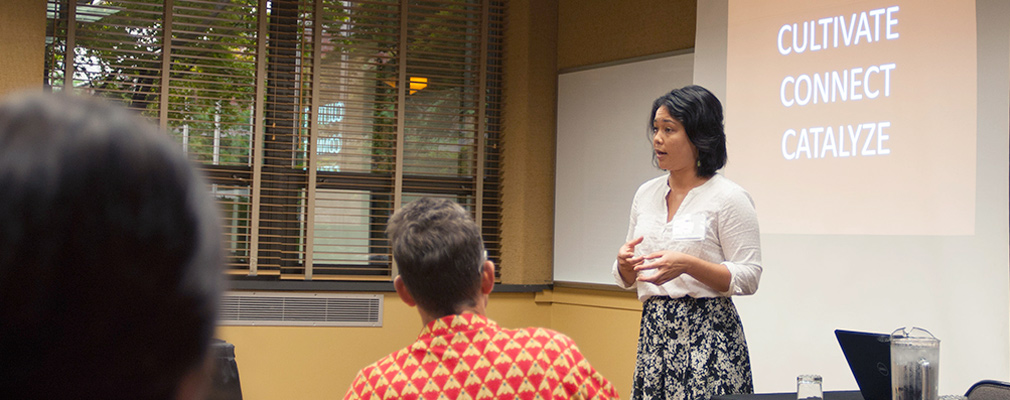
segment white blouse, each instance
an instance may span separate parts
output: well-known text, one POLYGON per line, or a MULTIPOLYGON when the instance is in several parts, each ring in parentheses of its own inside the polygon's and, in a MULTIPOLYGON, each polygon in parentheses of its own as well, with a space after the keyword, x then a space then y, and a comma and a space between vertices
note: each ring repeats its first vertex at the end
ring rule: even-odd
POLYGON ((684 274, 661 285, 637 281, 627 287, 621 278, 616 260, 612 271, 619 286, 626 289, 637 289, 639 300, 643 301, 653 296, 668 296, 674 298, 686 296, 697 298, 752 294, 757 290, 762 270, 758 222, 752 198, 741 186, 718 174, 689 192, 669 223, 667 216, 666 197, 670 190, 667 183, 668 175, 664 175, 641 184, 635 195, 630 214, 630 222, 626 242, 643 235, 644 239, 635 249, 635 256, 645 255, 662 250, 673 250, 726 266, 731 274, 730 289, 726 292, 719 292, 688 275, 684 274))

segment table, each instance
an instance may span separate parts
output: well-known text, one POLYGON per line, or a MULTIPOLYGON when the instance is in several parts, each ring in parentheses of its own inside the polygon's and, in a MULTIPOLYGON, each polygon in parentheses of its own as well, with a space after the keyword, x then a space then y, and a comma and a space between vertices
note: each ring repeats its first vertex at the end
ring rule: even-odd
MULTIPOLYGON (((786 393, 774 393, 752 394, 740 394, 716 396, 712 397, 712 400, 796 400, 796 392, 788 392, 786 393)), ((853 390, 849 391, 824 391, 824 400, 863 400, 862 396, 858 390, 853 390)))

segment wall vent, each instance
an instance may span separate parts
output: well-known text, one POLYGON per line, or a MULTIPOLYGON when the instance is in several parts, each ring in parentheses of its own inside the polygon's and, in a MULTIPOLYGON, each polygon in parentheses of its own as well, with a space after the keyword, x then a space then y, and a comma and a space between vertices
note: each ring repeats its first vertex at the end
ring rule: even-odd
POLYGON ((255 326, 349 326, 382 327, 383 295, 294 293, 260 292, 230 292, 223 297, 219 324, 224 325, 255 326))

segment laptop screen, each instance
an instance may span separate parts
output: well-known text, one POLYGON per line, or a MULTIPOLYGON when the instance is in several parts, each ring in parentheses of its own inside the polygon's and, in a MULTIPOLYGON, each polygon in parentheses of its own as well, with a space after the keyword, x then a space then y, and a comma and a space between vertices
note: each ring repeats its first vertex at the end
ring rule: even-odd
POLYGON ((886 334, 840 330, 835 330, 836 337, 849 365, 862 396, 866 400, 891 400, 890 353, 890 335, 886 334))

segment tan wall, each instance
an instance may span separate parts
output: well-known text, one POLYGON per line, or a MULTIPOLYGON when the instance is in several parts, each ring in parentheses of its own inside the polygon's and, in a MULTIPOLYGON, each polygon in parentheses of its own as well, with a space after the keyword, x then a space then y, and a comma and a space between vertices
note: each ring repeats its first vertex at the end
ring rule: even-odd
MULTIPOLYGON (((421 329, 421 320, 416 310, 403 304, 395 293, 384 295, 383 326, 379 328, 313 327, 250 327, 224 326, 219 328, 218 337, 234 345, 244 400, 294 399, 306 400, 341 398, 359 369, 413 342, 421 329)), ((550 303, 536 303, 534 293, 494 293, 489 303, 488 316, 505 327, 550 326, 550 303)))
POLYGON ((45 0, 0 0, 0 58, 0 96, 25 89, 40 89, 43 81, 46 18, 45 14, 46 4, 45 0))
POLYGON ((509 3, 505 48, 503 160, 502 282, 514 284, 542 284, 552 282, 554 172, 556 117, 556 40, 557 0, 517 0, 509 3))
POLYGON ((553 292, 545 293, 541 297, 549 297, 551 302, 551 328, 564 333, 573 338, 592 365, 614 385, 621 397, 628 398, 631 392, 642 306, 634 292, 591 290, 563 288, 555 288, 553 292))
POLYGON ((685 49, 694 48, 696 21, 696 0, 632 0, 610 1, 560 0, 558 8, 558 40, 557 63, 560 70, 685 49))
MULTIPOLYGON (((394 293, 384 295, 383 327, 377 328, 315 327, 219 327, 218 337, 234 345, 244 399, 330 399, 344 395, 358 369, 413 342, 421 328, 420 318, 414 309, 404 305, 394 293)), ((623 397, 630 395, 641 307, 633 293, 559 288, 542 293, 493 293, 489 303, 488 316, 506 328, 540 326, 555 329, 573 338, 593 365, 612 382, 623 397)))

